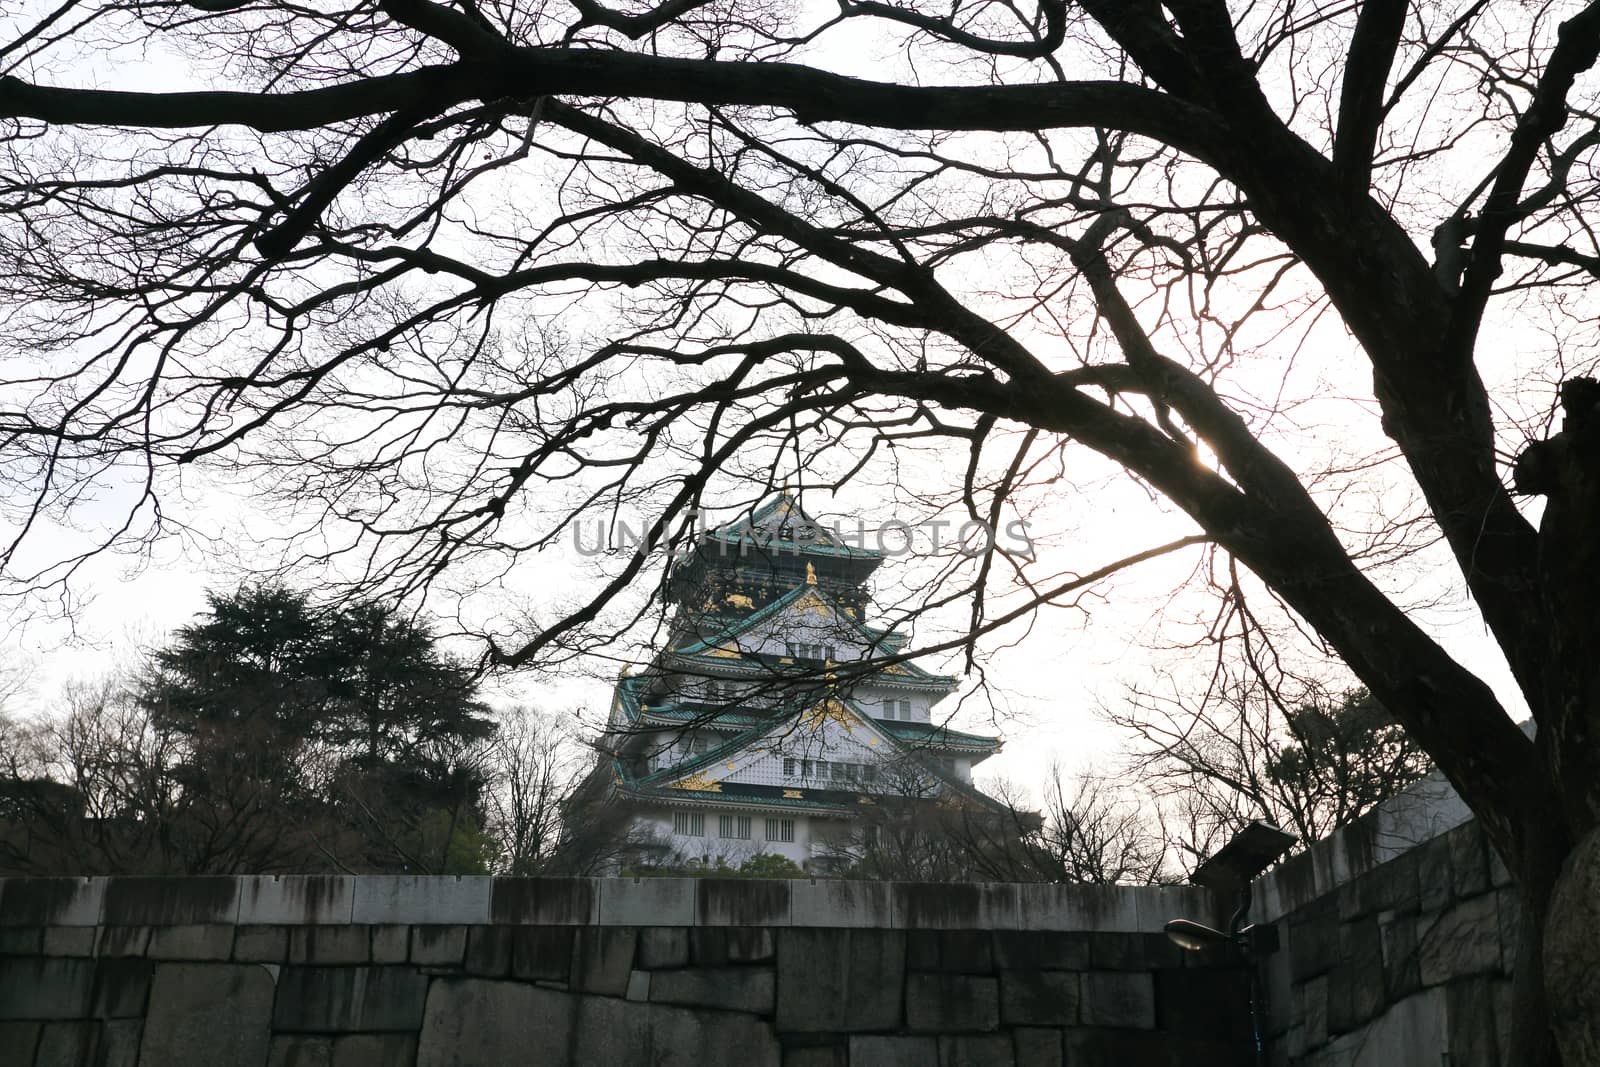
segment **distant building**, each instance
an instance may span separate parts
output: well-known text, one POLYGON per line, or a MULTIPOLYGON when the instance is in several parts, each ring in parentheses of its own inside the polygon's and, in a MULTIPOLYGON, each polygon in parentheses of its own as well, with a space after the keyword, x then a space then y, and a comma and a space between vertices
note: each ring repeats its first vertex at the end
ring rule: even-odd
POLYGON ((957 688, 958 679, 929 673, 903 656, 905 636, 867 624, 868 581, 884 554, 856 546, 805 514, 792 496, 783 493, 740 522, 709 531, 673 563, 668 595, 674 611, 667 644, 641 673, 621 676, 614 691, 604 757, 587 792, 606 794, 608 809, 631 841, 629 863, 638 865, 739 864, 756 853, 782 854, 812 873, 829 873, 847 865, 874 833, 871 817, 886 806, 925 805, 997 812, 1001 806, 971 786, 972 768, 1001 748, 999 739, 936 726, 934 707, 957 688))

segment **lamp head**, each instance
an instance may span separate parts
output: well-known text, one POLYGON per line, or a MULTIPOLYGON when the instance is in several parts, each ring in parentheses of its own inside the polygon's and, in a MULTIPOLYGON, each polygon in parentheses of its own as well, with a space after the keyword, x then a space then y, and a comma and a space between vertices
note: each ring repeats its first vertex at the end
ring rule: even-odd
POLYGON ((1201 923, 1186 919, 1179 918, 1168 921, 1164 927, 1164 931, 1169 940, 1186 951, 1200 951, 1228 943, 1233 940, 1226 933, 1201 923))
POLYGON ((1244 827, 1225 845, 1196 869, 1189 880, 1193 884, 1231 894, 1240 893, 1270 865, 1280 857, 1298 840, 1297 836, 1263 821, 1256 820, 1244 827))

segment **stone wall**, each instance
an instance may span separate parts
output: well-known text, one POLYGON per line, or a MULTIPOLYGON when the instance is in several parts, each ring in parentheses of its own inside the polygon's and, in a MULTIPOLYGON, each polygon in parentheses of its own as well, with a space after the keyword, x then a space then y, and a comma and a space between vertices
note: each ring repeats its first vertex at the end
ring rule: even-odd
POLYGON ((1258 884, 1259 920, 1275 922, 1282 947, 1262 960, 1270 1060, 1280 1067, 1384 1067, 1446 1064, 1450 1067, 1514 1067, 1518 1062, 1506 1047, 1517 906, 1509 875, 1454 795, 1440 794, 1435 781, 1425 786, 1431 803, 1417 804, 1417 794, 1408 794, 1277 868, 1258 884))
POLYGON ((741 1067, 847 1065, 1074 1065, 1232 1067, 1249 1061, 1248 975, 1235 961, 1184 956, 1158 932, 1171 916, 1222 922, 1217 902, 1200 890, 693 880, 287 877, 162 879, 16 879, 0 882, 0 1064, 204 1065, 214 1067, 494 1064, 737 1064, 741 1067))

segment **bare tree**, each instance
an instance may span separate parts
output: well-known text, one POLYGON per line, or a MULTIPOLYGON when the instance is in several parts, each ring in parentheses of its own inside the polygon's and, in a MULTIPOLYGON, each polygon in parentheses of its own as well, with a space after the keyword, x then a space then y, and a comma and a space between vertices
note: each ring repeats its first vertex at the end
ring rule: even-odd
MULTIPOLYGON (((485 744, 482 757, 488 830, 498 845, 497 871, 512 875, 535 875, 557 868, 558 849, 564 840, 564 808, 590 769, 591 757, 572 735, 571 723, 519 704, 497 715, 497 733, 485 744)), ((569 855, 581 848, 575 841, 568 839, 569 855)))
MULTIPOLYGON (((302 551, 290 560, 405 595, 467 587, 568 536, 578 518, 638 508, 652 543, 673 548, 693 510, 803 470, 812 485, 931 483, 902 497, 990 527, 1061 492, 1094 452, 1187 516, 1189 536, 1112 561, 1049 561, 991 547, 950 563, 922 604, 964 605, 963 649, 1046 603, 1071 602, 1119 567, 1184 550, 1238 572, 1337 653, 1464 796, 1517 880, 1521 900, 1514 1044, 1526 1064, 1557 1063, 1552 1027, 1575 1064, 1600 1059, 1592 1026, 1600 945, 1581 887, 1600 863, 1600 630, 1591 621, 1600 588, 1600 430, 1585 344, 1600 256, 1594 223, 1600 119, 1586 103, 1600 44, 1600 4, 1139 2, 781 7, 688 1, 627 8, 383 0, 376 6, 131 2, 40 8, 1 44, 0 281, 7 374, 0 414, 10 538, 0 550, 16 598, 70 579, 90 552, 160 536, 173 470, 194 463, 267 494, 302 551), (1446 558, 1539 723, 1537 742, 1522 735, 1490 687, 1417 625, 1399 571, 1446 558), (128 64, 125 86, 83 88, 88 74, 154 55, 190 65, 161 89, 128 64), (85 506, 108 483, 134 500, 120 520, 85 506), (1336 442, 1317 442, 1317 413, 1347 397, 1336 442), (98 537, 51 540, 55 521, 92 518, 98 537), (1559 384, 1564 429, 1548 436, 1559 384)), ((484 626, 489 664, 556 666, 639 616, 624 592, 660 571, 660 552, 619 559, 570 610, 545 604, 521 634, 484 626)))
POLYGON ((1131 782, 1086 769, 1069 776, 1059 764, 1052 766, 1043 786, 1044 800, 1038 843, 1048 871, 1058 872, 1052 881, 1108 885, 1145 885, 1165 883, 1173 878, 1162 822, 1155 817, 1131 782))
POLYGON ((1134 688, 1124 704, 1106 710, 1108 720, 1134 737, 1129 771, 1158 798, 1170 802, 1175 843, 1193 860, 1203 858, 1251 820, 1262 819, 1296 833, 1302 847, 1349 823, 1426 774, 1429 761, 1391 714, 1364 689, 1343 689, 1315 679, 1268 681, 1257 674, 1220 673, 1212 679, 1209 689, 1191 697, 1170 679, 1166 689, 1134 688))

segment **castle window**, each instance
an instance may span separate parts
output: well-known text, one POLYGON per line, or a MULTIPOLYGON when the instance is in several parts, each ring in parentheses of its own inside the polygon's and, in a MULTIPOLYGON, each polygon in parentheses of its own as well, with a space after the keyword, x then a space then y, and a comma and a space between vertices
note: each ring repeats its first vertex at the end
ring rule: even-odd
POLYGON ((705 837, 705 817, 703 813, 680 812, 673 813, 673 825, 674 833, 683 836, 705 837))
POLYGON ((794 819, 767 818, 765 821, 766 837, 768 841, 787 842, 794 842, 794 819))
POLYGON ((795 776, 796 770, 796 760, 793 758, 783 758, 783 773, 785 777, 791 777, 795 776))
POLYGON ((814 766, 817 778, 826 780, 829 775, 829 765, 827 760, 815 760, 814 766))
POLYGON ((719 837, 730 839, 748 840, 751 836, 751 817, 745 816, 720 815, 718 820, 719 826, 719 837))

